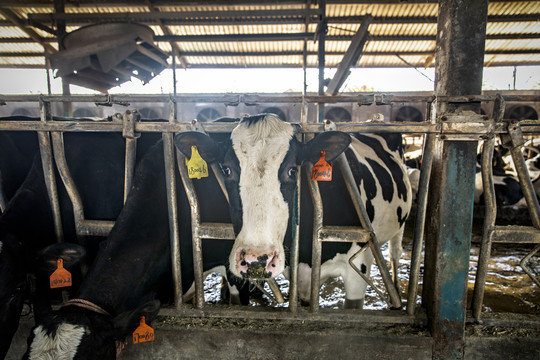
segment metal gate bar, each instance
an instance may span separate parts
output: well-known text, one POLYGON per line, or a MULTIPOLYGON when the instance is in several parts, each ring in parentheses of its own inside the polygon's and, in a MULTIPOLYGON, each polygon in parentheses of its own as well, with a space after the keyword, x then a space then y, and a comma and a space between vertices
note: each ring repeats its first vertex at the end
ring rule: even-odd
MULTIPOLYGON (((415 313, 416 305, 416 299, 418 291, 418 283, 421 261, 423 246, 424 233, 427 210, 428 191, 433 162, 433 156, 436 139, 436 134, 425 134, 424 141, 424 146, 422 154, 422 161, 417 198, 417 209, 414 228, 413 241, 413 245, 412 249, 407 302, 407 314, 412 315, 415 313)), ((436 100, 432 104, 429 118, 431 123, 436 123, 436 100)))
MULTIPOLYGON (((58 242, 63 242, 64 238, 57 188, 53 162, 53 156, 50 138, 50 133, 45 131, 39 131, 37 132, 44 177, 51 208, 53 215, 55 234, 58 242)), ((51 118, 51 112, 50 103, 45 101, 40 101, 40 115, 42 123, 46 123, 49 118, 51 118)))
MULTIPOLYGON (((483 226, 483 233, 478 260, 476 279, 473 292, 472 305, 472 310, 475 320, 479 318, 484 297, 485 281, 487 274, 488 262, 490 257, 492 240, 496 222, 497 208, 495 197, 495 191, 493 177, 493 154, 495 142, 495 133, 484 140, 481 161, 481 172, 483 185, 485 206, 485 215, 483 226)), ((501 121, 504 113, 505 105, 503 98, 498 98, 495 102, 494 107, 493 122, 501 121)))

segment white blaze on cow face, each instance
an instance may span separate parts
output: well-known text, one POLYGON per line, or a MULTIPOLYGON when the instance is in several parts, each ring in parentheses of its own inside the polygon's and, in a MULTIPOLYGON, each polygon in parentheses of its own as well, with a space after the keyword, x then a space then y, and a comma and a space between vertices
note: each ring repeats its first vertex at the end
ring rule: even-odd
POLYGON ((242 121, 231 134, 232 144, 240 166, 239 193, 242 205, 242 227, 235 241, 230 257, 230 269, 233 274, 240 277, 261 278, 275 277, 284 270, 284 257, 283 242, 289 219, 289 209, 281 191, 278 174, 280 167, 290 147, 290 141, 294 134, 294 127, 272 115, 267 115, 265 119, 251 123, 242 121))
POLYGON ((34 336, 35 336, 31 345, 29 359, 32 360, 72 360, 76 354, 79 345, 83 336, 86 332, 85 328, 81 326, 67 323, 61 323, 58 327, 54 336, 50 335, 44 330, 42 326, 38 326, 34 331, 34 336))

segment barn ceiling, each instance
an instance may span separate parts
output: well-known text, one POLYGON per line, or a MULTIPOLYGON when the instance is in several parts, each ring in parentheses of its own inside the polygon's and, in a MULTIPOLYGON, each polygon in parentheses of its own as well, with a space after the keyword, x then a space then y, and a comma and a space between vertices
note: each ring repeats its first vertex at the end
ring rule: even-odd
MULTIPOLYGON (((320 34, 324 34, 325 67, 338 67, 349 49, 348 60, 351 67, 426 67, 434 65, 438 3, 431 0, 378 0, 354 1, 340 0, 312 1, 279 0, 245 1, 98 0, 1 0, 0 5, 0 68, 45 68, 48 63, 45 59, 58 52, 60 39, 64 33, 69 33, 83 26, 113 22, 143 23, 152 29, 154 46, 168 57, 164 60, 172 67, 174 52, 176 68, 226 68, 317 67, 320 34)), ((485 59, 485 66, 540 65, 540 6, 538 1, 504 1, 490 0, 489 5, 485 59)))

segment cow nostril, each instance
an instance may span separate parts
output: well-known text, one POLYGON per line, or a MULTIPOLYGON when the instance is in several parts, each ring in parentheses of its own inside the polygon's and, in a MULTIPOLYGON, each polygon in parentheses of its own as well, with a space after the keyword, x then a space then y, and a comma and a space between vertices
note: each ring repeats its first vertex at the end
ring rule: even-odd
POLYGON ((242 266, 246 266, 247 264, 248 263, 244 260, 239 264, 242 266))
POLYGON ((276 267, 276 265, 274 264, 270 265, 273 267, 276 267))

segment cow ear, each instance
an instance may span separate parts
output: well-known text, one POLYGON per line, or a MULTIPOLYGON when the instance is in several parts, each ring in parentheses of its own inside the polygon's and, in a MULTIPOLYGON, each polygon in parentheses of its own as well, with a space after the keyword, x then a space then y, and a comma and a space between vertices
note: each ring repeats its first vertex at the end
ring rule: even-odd
POLYGON ((154 320, 158 313, 160 308, 160 304, 159 300, 153 300, 148 302, 136 309, 131 311, 127 311, 120 314, 113 319, 113 323, 115 331, 115 336, 120 337, 125 336, 133 332, 137 328, 140 323, 141 316, 145 316, 145 320, 147 324, 154 320))
POLYGON ((75 266, 85 257, 86 253, 85 248, 77 244, 69 243, 58 243, 49 246, 37 253, 36 260, 38 271, 49 273, 52 273, 57 267, 57 259, 63 259, 63 267, 69 270, 75 266))
POLYGON ((206 162, 211 163, 217 161, 219 153, 218 147, 214 141, 208 136, 202 133, 198 132, 186 132, 175 135, 174 142, 177 148, 189 159, 191 158, 191 150, 192 146, 196 146, 198 151, 201 156, 206 162))
POLYGON ((330 131, 321 133, 304 145, 304 148, 301 161, 308 161, 315 163, 319 160, 321 151, 326 151, 326 160, 330 162, 334 160, 347 148, 351 141, 350 135, 349 134, 337 131, 330 131))

